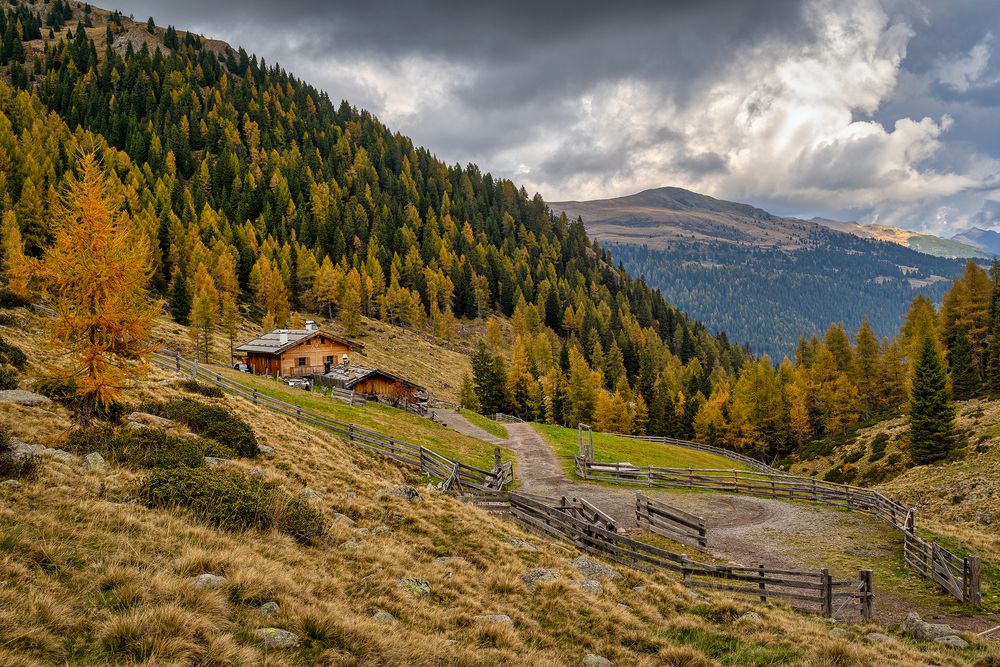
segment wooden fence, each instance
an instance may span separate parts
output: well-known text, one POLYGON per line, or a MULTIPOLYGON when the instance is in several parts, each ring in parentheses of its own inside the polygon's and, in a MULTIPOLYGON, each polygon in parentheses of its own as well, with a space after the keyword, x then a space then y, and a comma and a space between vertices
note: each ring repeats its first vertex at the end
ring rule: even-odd
POLYGON ((928 542, 915 534, 914 511, 874 490, 779 472, 714 469, 682 469, 640 466, 624 463, 601 463, 593 461, 592 448, 588 453, 581 431, 581 446, 576 459, 576 471, 584 479, 657 488, 676 488, 701 489, 789 500, 805 500, 839 508, 868 513, 887 523, 901 532, 904 540, 904 559, 907 565, 923 576, 942 586, 944 590, 964 603, 975 605, 981 604, 980 560, 974 557, 962 558, 932 542, 928 542))
POLYGON ((645 528, 655 533, 672 539, 689 540, 695 541, 700 548, 705 548, 707 544, 707 534, 704 519, 670 506, 662 502, 655 501, 641 494, 636 494, 636 520, 639 527, 645 528))
POLYGON ((495 450, 495 463, 492 470, 484 470, 441 455, 426 447, 349 423, 339 421, 290 403, 269 397, 248 386, 238 383, 219 373, 207 370, 175 353, 154 352, 153 362, 162 367, 196 379, 203 380, 270 410, 331 432, 348 442, 363 449, 422 469, 434 478, 442 480, 447 490, 498 493, 513 480, 512 461, 500 462, 499 448, 495 450))
POLYGON ((487 417, 494 421, 501 423, 523 423, 523 420, 516 416, 503 413, 495 413, 487 417))
POLYGON ((617 533, 606 526, 603 517, 590 517, 582 499, 557 499, 513 491, 508 496, 511 515, 521 524, 538 533, 566 541, 585 551, 645 572, 669 571, 679 573, 685 585, 749 596, 765 602, 770 599, 786 600, 799 607, 813 610, 831 618, 868 621, 872 618, 874 592, 871 570, 861 570, 857 580, 839 580, 832 577, 827 570, 813 571, 785 570, 765 567, 747 568, 718 565, 691 560, 687 555, 672 552, 617 533))

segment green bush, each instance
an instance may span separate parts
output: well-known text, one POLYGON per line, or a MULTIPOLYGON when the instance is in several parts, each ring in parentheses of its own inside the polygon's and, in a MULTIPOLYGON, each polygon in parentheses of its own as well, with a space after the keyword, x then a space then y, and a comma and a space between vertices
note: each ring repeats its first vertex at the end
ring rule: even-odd
POLYGON ((13 326, 17 324, 17 319, 12 313, 4 312, 0 312, 0 326, 13 326))
POLYGON ((857 476, 857 469, 852 466, 837 466, 828 471, 822 478, 826 481, 843 484, 850 484, 857 476))
POLYGON ((31 302, 29 298, 21 296, 5 288, 0 288, 0 309, 10 309, 22 307, 27 308, 31 306, 31 302))
MULTIPOLYGON (((211 450, 210 456, 216 456, 220 445, 198 438, 188 438, 171 435, 162 430, 149 428, 136 429, 106 426, 76 429, 70 435, 65 445, 66 450, 82 455, 97 451, 110 463, 132 468, 200 467, 204 465, 204 456, 211 450)), ((234 455, 228 451, 229 457, 234 455)))
POLYGON ((19 369, 24 369, 28 362, 27 357, 23 351, 15 345, 11 344, 0 338, 0 363, 5 363, 13 366, 19 369))
POLYGON ((859 448, 846 455, 843 459, 844 463, 855 463, 863 457, 865 452, 864 448, 859 448))
POLYGON ((871 444, 872 446, 872 452, 869 458, 870 463, 880 460, 885 454, 886 445, 887 445, 890 439, 888 434, 881 432, 874 437, 871 444))
POLYGON ((205 468, 173 468, 154 470, 139 488, 138 497, 150 508, 184 508, 198 518, 218 527, 229 530, 261 529, 266 530, 273 528, 303 541, 322 534, 324 527, 322 514, 303 500, 289 495, 272 484, 251 478, 234 471, 205 468))
POLYGON ((56 376, 44 376, 35 380, 32 388, 36 392, 45 396, 55 401, 66 401, 76 396, 78 388, 77 384, 72 377, 56 376))
POLYGON ((147 412, 179 421, 201 436, 213 440, 230 449, 239 456, 252 457, 259 453, 258 444, 255 434, 249 425, 239 417, 222 408, 187 398, 169 400, 165 403, 151 402, 143 404, 142 409, 147 412))
POLYGON ((176 381, 173 385, 185 391, 210 398, 221 398, 224 394, 220 388, 213 385, 205 384, 192 379, 176 381))
POLYGON ((19 380, 19 375, 17 371, 14 367, 5 365, 0 367, 0 390, 10 390, 18 388, 19 380))

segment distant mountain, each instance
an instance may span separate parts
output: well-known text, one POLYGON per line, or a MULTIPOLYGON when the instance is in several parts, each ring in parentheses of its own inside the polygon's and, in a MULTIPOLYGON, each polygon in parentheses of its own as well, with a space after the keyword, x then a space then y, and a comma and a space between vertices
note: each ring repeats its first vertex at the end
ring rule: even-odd
POLYGON ((981 250, 989 256, 1000 256, 1000 233, 995 231, 973 227, 953 236, 952 240, 973 246, 981 250))
POLYGON ((875 239, 897 243, 923 253, 941 257, 974 258, 988 259, 992 255, 984 251, 978 246, 964 242, 956 237, 948 239, 932 235, 924 234, 891 226, 839 221, 822 218, 812 218, 811 221, 826 227, 865 238, 875 239))
MULTIPOLYGON (((582 217, 589 234, 610 248, 615 259, 633 274, 644 276, 651 286, 662 290, 667 299, 718 332, 725 332, 731 340, 749 343, 753 350, 776 358, 793 353, 799 335, 823 332, 830 322, 839 321, 853 331, 866 316, 878 334, 884 336, 895 334, 910 300, 919 292, 939 301, 951 278, 960 271, 965 261, 918 252, 896 238, 890 240, 830 228, 825 221, 785 218, 746 204, 725 201, 669 186, 614 199, 549 203, 554 212, 565 211, 570 218, 582 217)), ((889 227, 879 233, 890 235, 889 227)))

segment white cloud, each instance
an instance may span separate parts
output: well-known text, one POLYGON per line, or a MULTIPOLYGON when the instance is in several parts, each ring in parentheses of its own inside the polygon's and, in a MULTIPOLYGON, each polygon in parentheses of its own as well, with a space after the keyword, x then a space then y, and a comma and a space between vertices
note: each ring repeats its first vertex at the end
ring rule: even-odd
POLYGON ((974 45, 966 55, 939 58, 935 66, 934 72, 936 80, 946 86, 958 92, 965 92, 974 87, 984 85, 990 85, 997 82, 997 77, 988 77, 986 81, 982 79, 986 73, 992 53, 991 43, 993 36, 991 32, 987 32, 981 41, 974 45))

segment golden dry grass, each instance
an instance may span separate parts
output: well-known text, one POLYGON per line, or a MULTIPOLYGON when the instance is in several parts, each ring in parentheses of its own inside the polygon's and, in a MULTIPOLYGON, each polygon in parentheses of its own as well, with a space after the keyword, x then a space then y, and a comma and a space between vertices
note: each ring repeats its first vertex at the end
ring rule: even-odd
MULTIPOLYGON (((601 654, 621 665, 773 665, 965 664, 998 658, 983 646, 960 653, 926 642, 902 639, 893 645, 870 645, 862 636, 873 627, 849 627, 847 638, 830 639, 828 622, 774 605, 758 606, 685 590, 673 578, 622 569, 623 581, 605 583, 604 593, 590 597, 567 583, 579 577, 568 562, 578 552, 527 534, 512 523, 490 517, 443 494, 422 489, 426 479, 416 472, 363 453, 323 433, 263 411, 233 396, 212 400, 245 417, 274 452, 259 459, 225 464, 245 470, 258 465, 267 478, 293 493, 307 485, 322 494, 317 504, 329 522, 326 536, 306 545, 274 532, 227 533, 200 524, 181 511, 150 510, 129 501, 140 474, 118 468, 106 474, 85 471, 80 464, 46 460, 39 476, 18 489, 0 489, 0 664, 286 665, 291 664, 374 665, 579 665, 585 653, 601 654), (300 648, 267 651, 252 634, 261 626, 285 627, 303 639, 300 648), (564 574, 561 580, 528 589, 519 576, 532 567, 550 567, 564 574), (400 577, 426 578, 432 594, 415 598, 399 590, 400 577), (205 571, 226 576, 228 582, 219 589, 196 589, 188 579, 205 571), (422 499, 414 504, 384 493, 389 486, 407 483, 421 490, 422 499), (511 627, 474 620, 476 614, 508 614, 511 627), (274 599, 281 607, 276 618, 264 618, 257 607, 274 599), (371 617, 376 608, 391 612, 400 621, 389 625, 371 617), (440 556, 462 556, 467 563, 435 564, 440 556), (532 541, 535 550, 518 550, 511 537, 532 541), (759 623, 738 619, 751 608, 761 615, 759 623), (354 519, 354 527, 334 518, 337 512, 354 519)), ((52 442, 71 427, 68 416, 58 410, 8 414, 28 426, 38 417, 52 442)), ((168 373, 154 370, 128 396, 133 400, 178 394, 168 373)), ((14 341, 16 334, 3 327, 3 334, 14 341)))

